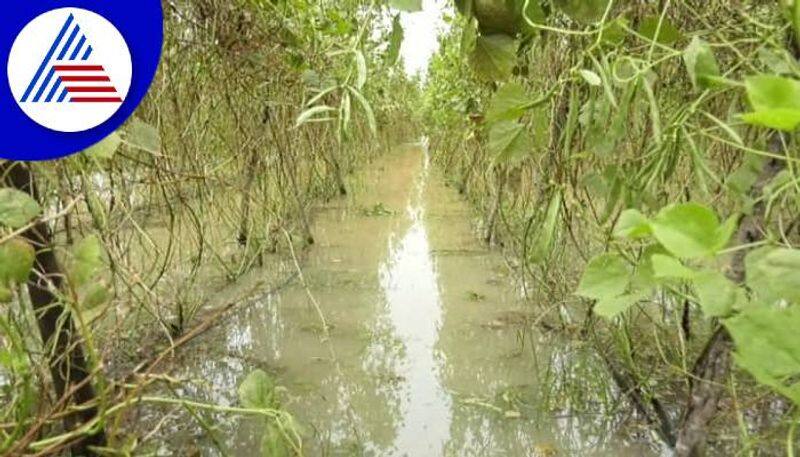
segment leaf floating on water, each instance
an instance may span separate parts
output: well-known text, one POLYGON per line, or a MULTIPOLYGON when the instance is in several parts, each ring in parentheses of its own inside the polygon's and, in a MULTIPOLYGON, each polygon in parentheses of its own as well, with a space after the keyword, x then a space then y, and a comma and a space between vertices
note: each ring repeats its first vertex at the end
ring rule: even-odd
POLYGON ((273 380, 267 373, 262 370, 255 370, 247 376, 238 388, 239 399, 242 405, 247 408, 260 409, 268 409, 273 407, 275 403, 275 385, 273 380))

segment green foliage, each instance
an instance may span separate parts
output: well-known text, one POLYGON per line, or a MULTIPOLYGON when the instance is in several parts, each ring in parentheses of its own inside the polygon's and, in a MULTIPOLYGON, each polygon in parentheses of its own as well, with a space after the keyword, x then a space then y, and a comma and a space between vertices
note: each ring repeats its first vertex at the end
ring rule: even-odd
POLYGON ((602 254, 592 259, 587 265, 584 272, 576 293, 584 297, 602 301, 616 298, 624 294, 627 290, 631 274, 631 269, 628 263, 620 256, 616 254, 602 254))
POLYGON ((35 259, 35 249, 26 241, 20 238, 14 238, 0 244, 0 287, 4 288, 15 283, 23 283, 27 281, 33 266, 35 259))
POLYGON ((13 229, 18 229, 28 224, 34 219, 41 214, 41 208, 37 202, 27 194, 17 190, 3 187, 0 191, 0 226, 4 226, 13 229))
POLYGON ((89 157, 104 160, 111 160, 122 143, 122 139, 118 133, 114 132, 98 143, 85 150, 84 154, 89 157))
POLYGON ((486 115, 486 121, 491 124, 501 121, 519 120, 525 113, 529 102, 524 88, 519 83, 511 82, 500 87, 493 97, 486 115))
POLYGON ((670 45, 681 39, 682 35, 679 29, 666 17, 662 19, 660 16, 651 16, 642 20, 638 30, 638 33, 647 38, 663 45, 670 45))
POLYGON ((125 142, 132 147, 137 148, 152 153, 159 153, 161 146, 161 141, 159 132, 155 127, 142 121, 135 117, 127 127, 126 132, 125 142))
POLYGON ((753 112, 741 115, 745 121, 752 124, 784 131, 794 131, 800 123, 800 81, 783 77, 767 75, 749 77, 745 82, 748 96, 753 112))
POLYGON ((715 271, 704 271, 697 274, 692 278, 698 301, 704 313, 708 317, 726 317, 730 315, 735 308, 743 307, 747 300, 744 291, 727 278, 721 272, 715 271))
POLYGON ((238 393, 240 402, 245 408, 262 409, 269 409, 275 407, 275 385, 273 380, 267 373, 262 370, 256 370, 252 372, 243 380, 238 389, 238 393))
POLYGON ((495 35, 482 36, 478 37, 471 58, 473 68, 480 77, 488 81, 505 81, 511 76, 516 60, 516 55, 518 44, 516 40, 504 34, 493 34, 495 35))
POLYGON ((653 233, 650 222, 648 218, 638 210, 634 209, 629 209, 622 212, 614 228, 614 236, 624 238, 641 238, 649 236, 653 233))
POLYGON ((390 65, 394 65, 398 61, 405 33, 400 20, 400 15, 396 15, 393 20, 392 30, 389 41, 389 46, 387 52, 387 61, 390 65))
POLYGON ((581 22, 588 23, 599 21, 602 17, 610 1, 611 0, 554 0, 555 5, 573 19, 581 22))
POLYGON ((695 272, 691 269, 686 267, 677 259, 669 255, 655 254, 651 258, 654 276, 655 278, 668 279, 691 279, 695 276, 695 272))
POLYGON ((532 152, 532 145, 530 137, 524 125, 520 123, 512 121, 502 121, 492 124, 489 134, 488 150, 495 158, 496 163, 503 164, 512 164, 519 161, 532 152))
POLYGON ((651 223, 651 228, 656 239, 669 251, 678 257, 688 259, 713 256, 727 245, 736 227, 736 220, 732 219, 721 225, 716 214, 707 207, 694 203, 669 206, 661 211, 651 223))
POLYGON ((731 334, 736 345, 735 358, 738 364, 748 370, 758 381, 775 389, 800 405, 800 384, 797 380, 800 373, 800 347, 797 343, 797 330, 800 326, 800 307, 796 306, 785 308, 766 306, 756 306, 747 309, 739 315, 727 320, 725 325, 731 334))
POLYGON ((691 42, 684 52, 684 59, 692 82, 695 87, 703 89, 714 87, 716 78, 721 76, 720 70, 713 52, 708 44, 696 36, 691 42))
POLYGON ((767 247, 750 252, 746 259, 747 281, 758 302, 771 306, 778 305, 783 301, 800 306, 800 250, 792 249, 767 247))
POLYGON ((105 250, 100 239, 96 236, 92 235, 78 242, 71 250, 67 267, 67 274, 70 286, 74 292, 78 304, 85 310, 92 310, 111 301, 112 295, 107 275, 107 262, 105 250))

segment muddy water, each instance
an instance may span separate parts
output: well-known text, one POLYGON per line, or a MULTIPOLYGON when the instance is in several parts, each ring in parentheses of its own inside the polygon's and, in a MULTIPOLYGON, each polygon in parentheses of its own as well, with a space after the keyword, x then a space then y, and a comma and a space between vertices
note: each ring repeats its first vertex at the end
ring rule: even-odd
MULTIPOLYGON (((271 373, 281 388, 282 406, 296 418, 303 436, 305 455, 458 456, 643 455, 643 449, 632 449, 614 440, 615 420, 592 415, 614 401, 596 362, 545 337, 530 334, 531 306, 520 301, 511 275, 500 255, 483 247, 472 230, 469 208, 428 164, 427 154, 421 147, 408 147, 386 156, 363 176, 349 202, 332 203, 317 214, 314 231, 318 242, 300 261, 308 288, 299 283, 263 299, 237 315, 194 352, 198 359, 187 365, 185 375, 201 380, 207 394, 189 389, 178 393, 223 403, 235 403, 235 388, 247 372, 259 367, 271 373), (594 391, 570 397, 568 383, 588 377, 594 391), (320 311, 329 325, 330 338, 326 338, 320 311)), ((260 455, 261 422, 244 419, 222 424, 216 445, 197 444, 209 456, 221 448, 236 456, 260 455)))

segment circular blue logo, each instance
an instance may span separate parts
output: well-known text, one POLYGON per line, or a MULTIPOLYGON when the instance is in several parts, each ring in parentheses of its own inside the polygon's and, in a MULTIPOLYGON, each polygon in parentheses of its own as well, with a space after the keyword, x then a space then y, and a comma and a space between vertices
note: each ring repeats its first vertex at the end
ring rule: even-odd
POLYGON ((123 124, 132 114, 147 93, 158 67, 163 43, 163 14, 160 0, 140 0, 133 2, 94 0, 42 0, 34 2, 12 2, 5 6, 4 20, 0 34, 0 54, 6 64, 6 76, 0 78, 0 121, 4 135, 0 136, 0 159, 34 161, 60 158, 86 149, 102 140, 123 124))

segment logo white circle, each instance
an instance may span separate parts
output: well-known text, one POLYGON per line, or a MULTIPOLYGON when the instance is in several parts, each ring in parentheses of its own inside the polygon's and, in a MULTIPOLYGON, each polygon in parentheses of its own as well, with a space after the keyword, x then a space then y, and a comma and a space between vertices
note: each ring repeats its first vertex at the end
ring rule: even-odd
POLYGON ((58 132, 82 132, 103 124, 119 110, 128 94, 132 79, 132 63, 130 51, 124 38, 114 25, 103 17, 91 11, 78 8, 58 8, 45 13, 32 20, 18 35, 11 49, 7 71, 11 90, 18 105, 27 116, 40 125, 58 132))

